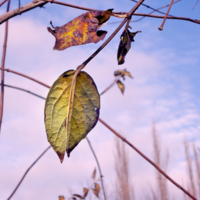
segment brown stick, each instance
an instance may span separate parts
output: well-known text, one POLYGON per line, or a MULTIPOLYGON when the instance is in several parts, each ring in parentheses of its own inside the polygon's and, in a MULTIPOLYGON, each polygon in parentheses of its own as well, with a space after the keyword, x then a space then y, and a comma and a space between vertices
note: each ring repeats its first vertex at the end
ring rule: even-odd
POLYGON ((161 31, 163 30, 163 27, 169 12, 174 1, 175 0, 171 0, 171 2, 169 6, 164 19, 162 23, 158 29, 161 31))
POLYGON ((171 182, 177 187, 180 189, 191 198, 194 200, 198 200, 187 191, 172 179, 163 171, 153 162, 141 152, 133 145, 127 140, 117 132, 113 129, 106 123, 101 119, 99 117, 99 121, 105 126, 118 137, 121 139, 126 143, 132 148, 141 156, 147 161, 154 167, 163 175, 171 182))
MULTIPOLYGON (((3 115, 3 111, 4 95, 4 72, 2 69, 1 74, 1 93, 0 108, 0 133, 1 131, 2 119, 3 115)), ((4 40, 3 51, 2 58, 1 67, 3 70, 5 65, 6 51, 7 44, 8 34, 8 21, 6 21, 5 30, 5 35, 4 40)), ((7 12, 9 11, 10 5, 10 0, 8 0, 7 7, 7 12)))
POLYGON ((46 84, 41 82, 40 81, 33 78, 24 74, 18 72, 13 70, 8 69, 0 68, 0 70, 10 72, 24 77, 38 83, 48 88, 49 88, 51 87, 46 84))
POLYGON ((15 193, 19 187, 26 176, 30 170, 38 161, 51 147, 52 146, 48 146, 42 153, 31 165, 26 171, 17 185, 14 190, 8 198, 7 200, 10 200, 11 198, 15 193))
POLYGON ((1 24, 9 19, 21 14, 37 7, 41 7, 47 3, 47 2, 42 1, 38 1, 37 3, 32 2, 25 5, 19 8, 13 10, 0 16, 0 24, 1 24))
POLYGON ((0 7, 4 4, 7 0, 3 0, 0 4, 0 7))

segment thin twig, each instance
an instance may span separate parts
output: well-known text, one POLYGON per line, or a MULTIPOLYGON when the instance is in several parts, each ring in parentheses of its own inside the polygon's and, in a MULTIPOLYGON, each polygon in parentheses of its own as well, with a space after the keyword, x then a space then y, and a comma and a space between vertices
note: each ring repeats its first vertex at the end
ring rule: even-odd
MULTIPOLYGON (((169 6, 170 5, 163 6, 157 9, 154 8, 146 4, 142 4, 142 6, 144 6, 152 10, 154 11, 152 12, 157 12, 161 14, 164 14, 165 16, 166 13, 159 11, 161 9, 169 6)), ((177 0, 177 1, 173 3, 173 4, 178 2, 182 0, 177 0)), ((130 1, 138 2, 139 1, 133 0, 130 1)), ((168 14, 168 16, 172 16, 170 15, 168 14)))
POLYGON ((13 73, 21 76, 31 80, 40 84, 48 88, 51 87, 46 84, 38 80, 26 75, 13 70, 1 68, 0 69, 1 70, 13 73))
MULTIPOLYGON (((160 10, 169 6, 169 4, 164 6, 157 8, 159 9, 152 9, 154 10, 149 13, 150 14, 151 14, 155 12, 158 12, 162 14, 166 14, 165 13, 160 11, 160 10)), ((145 16, 141 17, 142 18, 135 20, 130 21, 132 22, 136 22, 140 21, 146 17, 145 16)), ((178 0, 173 3, 174 4, 179 2, 182 0, 178 0)), ((175 17, 173 15, 169 15, 168 13, 168 17, 169 16, 175 17)))
POLYGON ((4 4, 7 0, 3 0, 0 4, 0 7, 4 4))
POLYGON ((0 24, 1 24, 9 19, 28 11, 37 7, 41 7, 47 3, 48 2, 41 1, 37 1, 39 2, 34 3, 36 2, 32 2, 25 5, 19 8, 13 10, 0 16, 0 24))
POLYGON ((102 95, 115 85, 117 82, 118 81, 119 81, 122 76, 123 76, 125 71, 127 70, 125 68, 120 75, 116 77, 114 81, 104 90, 100 93, 100 97, 102 95))
POLYGON ((191 198, 194 200, 198 200, 193 196, 181 186, 172 179, 162 170, 152 161, 141 152, 133 145, 127 140, 117 132, 101 119, 99 117, 99 121, 105 126, 118 137, 124 141, 126 143, 132 148, 141 156, 147 161, 154 167, 163 175, 171 182, 177 187, 185 193, 191 198))
POLYGON ((174 1, 175 0, 171 0, 171 2, 169 6, 164 19, 162 23, 158 29, 161 31, 163 30, 163 27, 164 25, 169 12, 174 1))
MULTIPOLYGON (((1 74, 1 92, 0 107, 0 133, 1 131, 2 119, 3 115, 3 111, 4 95, 4 72, 2 69, 1 74)), ((7 47, 8 31, 8 21, 6 21, 5 28, 5 35, 4 40, 3 51, 2 58, 1 67, 3 70, 5 65, 6 51, 7 47)), ((10 4, 10 0, 8 0, 7 7, 7 12, 9 12, 10 4)))
POLYGON ((101 183, 103 192, 104 198, 106 200, 106 196, 103 182, 103 176, 101 170, 100 165, 98 161, 97 157, 91 144, 89 139, 88 138, 87 136, 86 139, 92 152, 97 164, 101 179, 101 183))
POLYGON ((39 160, 51 147, 52 146, 48 146, 42 153, 31 165, 26 171, 17 185, 14 190, 8 198, 7 200, 10 200, 13 195, 14 195, 18 188, 21 184, 24 179, 30 170, 39 160))
MULTIPOLYGON (((45 100, 45 98, 37 94, 25 89, 18 87, 5 84, 3 85, 6 87, 10 87, 8 88, 16 89, 21 91, 26 92, 32 95, 45 100)), ((1 84, 0 83, 0 85, 1 85, 1 84)))
POLYGON ((199 1, 200 0, 197 0, 197 1, 193 7, 192 10, 195 8, 199 1))

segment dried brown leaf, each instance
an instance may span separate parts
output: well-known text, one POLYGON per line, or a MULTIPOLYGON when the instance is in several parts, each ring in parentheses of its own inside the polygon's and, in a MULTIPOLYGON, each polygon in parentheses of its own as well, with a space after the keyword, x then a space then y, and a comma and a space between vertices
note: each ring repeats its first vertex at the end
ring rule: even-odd
POLYGON ((47 29, 56 39, 55 45, 53 49, 56 50, 63 50, 69 47, 74 46, 90 43, 96 43, 104 39, 104 38, 107 33, 108 32, 104 31, 98 30, 103 23, 107 21, 110 17, 111 12, 112 14, 112 9, 110 9, 106 11, 95 11, 87 12, 83 14, 64 25, 60 27, 55 27, 51 26, 55 29, 53 30, 49 27, 47 27, 47 29))
POLYGON ((63 196, 59 196, 59 200, 65 200, 65 197, 63 196))
POLYGON ((123 83, 119 80, 118 79, 117 84, 123 95, 125 88, 125 87, 123 83))
POLYGON ((96 173, 96 168, 95 168, 92 174, 93 181, 94 179, 95 181, 96 173))
POLYGON ((81 199, 85 199, 85 198, 78 194, 73 194, 74 197, 77 197, 81 199))
POLYGON ((87 195, 89 190, 88 188, 83 188, 84 195, 84 199, 87 195))
POLYGON ((130 72, 126 71, 123 73, 131 78, 133 78, 130 72))
POLYGON ((92 188, 93 193, 98 197, 99 197, 99 193, 100 189, 99 184, 95 183, 95 188, 96 189, 92 188))
POLYGON ((124 30, 121 36, 120 44, 119 44, 117 56, 118 62, 119 65, 123 64, 125 61, 125 57, 129 50, 130 50, 131 46, 131 42, 134 42, 134 37, 138 32, 142 32, 140 31, 134 32, 130 32, 127 28, 127 30, 124 30))

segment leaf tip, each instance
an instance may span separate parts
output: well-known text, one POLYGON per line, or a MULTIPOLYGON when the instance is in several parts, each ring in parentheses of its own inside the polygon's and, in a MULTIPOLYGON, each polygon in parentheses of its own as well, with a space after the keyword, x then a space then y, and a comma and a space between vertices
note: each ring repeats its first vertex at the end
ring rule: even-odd
POLYGON ((59 158, 61 163, 63 162, 65 154, 58 152, 56 152, 59 158))

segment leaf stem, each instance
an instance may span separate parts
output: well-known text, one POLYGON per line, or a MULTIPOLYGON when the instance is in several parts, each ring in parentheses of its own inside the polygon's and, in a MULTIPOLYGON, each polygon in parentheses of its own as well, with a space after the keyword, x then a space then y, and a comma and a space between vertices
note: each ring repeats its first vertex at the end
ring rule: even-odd
POLYGON ((164 19, 162 23, 158 29, 161 31, 163 30, 163 27, 164 25, 168 14, 174 1, 175 0, 171 0, 171 2, 169 6, 164 19))
MULTIPOLYGON (((4 97, 4 72, 2 69, 1 74, 1 92, 0 107, 0 131, 1 133, 1 128, 3 115, 3 111, 4 97)), ((4 69, 5 63, 6 53, 7 47, 8 31, 8 21, 6 21, 5 28, 5 34, 4 39, 3 52, 2 57, 1 68, 4 69)), ((9 12, 10 4, 10 0, 8 0, 7 5, 7 12, 9 12)))

